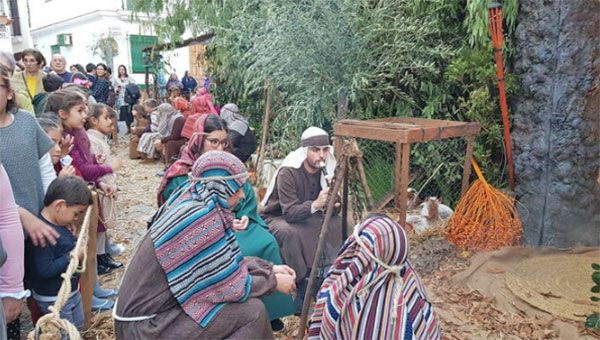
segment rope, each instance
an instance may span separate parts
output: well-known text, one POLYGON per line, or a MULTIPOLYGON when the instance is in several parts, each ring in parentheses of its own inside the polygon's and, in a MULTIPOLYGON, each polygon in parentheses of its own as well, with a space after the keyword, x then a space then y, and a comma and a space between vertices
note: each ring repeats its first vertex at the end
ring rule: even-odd
MULTIPOLYGON (((381 281, 382 279, 386 278, 386 274, 391 274, 394 278, 396 285, 393 294, 392 319, 394 323, 397 321, 397 311, 399 306, 399 302, 402 292, 404 283, 401 272, 404 267, 404 264, 395 266, 385 263, 375 256, 361 239, 358 230, 360 225, 356 225, 352 236, 362 250, 366 253, 368 257, 379 265, 383 270, 371 278, 372 281, 358 290, 353 290, 348 298, 348 301, 352 301, 357 295, 361 298, 364 299, 369 292, 371 288, 381 281)), ((348 309, 343 308, 340 313, 340 318, 341 320, 348 309)), ((402 305, 404 308, 404 299, 401 300, 402 305)))
POLYGON ((116 200, 114 196, 109 196, 101 190, 96 190, 100 197, 101 196, 109 200, 110 204, 109 209, 103 209, 103 214, 101 214, 100 215, 100 211, 96 214, 93 216, 97 217, 100 222, 107 227, 111 226, 106 222, 109 222, 115 220, 116 222, 116 215, 115 202, 116 200), (101 215, 105 214, 106 210, 110 210, 109 215, 108 217, 102 218, 102 216, 101 215))
POLYGON ((81 339, 80 333, 75 326, 68 321, 60 318, 60 313, 66 302, 72 290, 71 283, 71 277, 76 273, 80 274, 84 272, 87 259, 87 248, 90 220, 92 212, 92 206, 88 206, 79 234, 75 248, 71 251, 69 264, 65 273, 61 274, 63 281, 56 300, 53 305, 49 307, 50 313, 43 316, 36 323, 35 329, 28 334, 28 339, 33 340, 42 339, 41 340, 61 338, 63 334, 61 330, 65 331, 68 339, 77 340, 81 339))

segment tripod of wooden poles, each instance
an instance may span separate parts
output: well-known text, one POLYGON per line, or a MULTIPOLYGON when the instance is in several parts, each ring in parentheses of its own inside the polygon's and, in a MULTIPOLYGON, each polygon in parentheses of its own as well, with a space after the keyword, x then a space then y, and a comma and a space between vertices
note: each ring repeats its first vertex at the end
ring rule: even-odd
MULTIPOLYGON (((311 301, 320 259, 323 253, 330 226, 330 222, 335 209, 334 205, 338 199, 341 187, 344 187, 342 198, 342 237, 344 241, 347 237, 347 232, 349 192, 349 181, 354 181, 357 169, 359 175, 359 179, 363 187, 367 201, 367 209, 370 210, 373 206, 373 200, 367 184, 362 161, 362 154, 359 149, 356 140, 351 139, 349 140, 344 140, 340 148, 340 155, 338 159, 334 177, 332 181, 333 185, 329 194, 329 198, 326 207, 324 220, 322 225, 318 244, 309 277, 306 293, 304 297, 301 319, 297 337, 298 340, 303 339, 308 318, 308 312, 311 301)), ((358 193, 354 192, 355 205, 353 210, 354 218, 359 220, 362 210, 358 201, 358 193)), ((353 191, 358 191, 355 187, 353 191)))

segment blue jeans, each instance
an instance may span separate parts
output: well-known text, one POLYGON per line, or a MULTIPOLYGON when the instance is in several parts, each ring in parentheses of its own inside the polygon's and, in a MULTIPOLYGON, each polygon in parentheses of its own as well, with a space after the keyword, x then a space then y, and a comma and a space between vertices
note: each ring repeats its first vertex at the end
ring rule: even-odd
MULTIPOLYGON (((60 318, 67 320, 73 324, 79 331, 83 330, 84 322, 84 318, 81 295, 79 291, 76 291, 72 296, 68 298, 65 304, 60 313, 60 318)), ((46 314, 50 313, 49 308, 55 302, 47 302, 37 301, 39 307, 42 314, 46 314)))

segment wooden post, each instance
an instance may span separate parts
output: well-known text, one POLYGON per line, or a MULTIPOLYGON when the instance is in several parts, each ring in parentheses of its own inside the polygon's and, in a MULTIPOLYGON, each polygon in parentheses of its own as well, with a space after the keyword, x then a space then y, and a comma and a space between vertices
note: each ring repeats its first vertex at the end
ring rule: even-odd
POLYGON ((330 193, 323 225, 322 225, 317 248, 311 269, 308 283, 306 293, 304 297, 301 319, 297 337, 298 340, 302 340, 304 338, 304 334, 308 317, 308 311, 312 294, 314 283, 318 269, 317 267, 325 246, 328 231, 330 222, 332 216, 337 195, 343 183, 343 179, 347 174, 347 157, 343 154, 340 158, 340 165, 339 172, 335 174, 337 179, 335 182, 332 193, 330 193))
POLYGON ((265 110, 263 115, 261 137, 261 142, 259 150, 257 156, 255 173, 256 175, 256 181, 257 187, 261 180, 261 173, 264 161, 264 156, 266 144, 268 133, 270 114, 270 93, 271 93, 269 80, 265 80, 265 110))
POLYGON ((85 266, 86 270, 81 276, 81 291, 84 316, 84 329, 88 329, 91 325, 92 311, 91 309, 92 305, 93 294, 96 277, 96 238, 99 212, 98 197, 96 192, 93 192, 93 209, 88 232, 87 257, 85 266))
POLYGON ((401 226, 405 227, 407 208, 407 192, 409 180, 409 174, 410 144, 406 143, 402 144, 398 143, 397 146, 402 148, 401 155, 401 165, 399 189, 400 190, 399 197, 399 205, 396 201, 396 207, 399 207, 400 211, 399 222, 401 226))
MULTIPOLYGON (((342 211, 342 241, 344 242, 348 235, 348 217, 349 185, 349 181, 347 173, 343 178, 342 207, 341 205, 342 211)), ((348 159, 345 161, 347 162, 346 169, 348 169, 350 160, 348 159)), ((355 198, 358 199, 358 197, 355 198)))
POLYGON ((333 139, 333 149, 334 155, 340 155, 343 143, 343 138, 338 136, 334 136, 333 139))
POLYGON ((373 197, 369 187, 363 162, 362 161, 362 157, 361 157, 357 159, 357 169, 359 173, 359 177, 363 187, 365 193, 367 206, 367 210, 371 211, 374 207, 375 205, 373 197))
POLYGON ((463 174, 461 190, 461 196, 465 194, 469 186, 469 181, 471 173, 471 163, 473 151, 474 135, 466 135, 467 142, 465 160, 463 167, 463 174))
POLYGON ((402 162, 402 145, 400 142, 396 142, 395 145, 394 173, 394 188, 393 192, 394 202, 394 206, 399 209, 401 204, 400 197, 401 190, 402 162))

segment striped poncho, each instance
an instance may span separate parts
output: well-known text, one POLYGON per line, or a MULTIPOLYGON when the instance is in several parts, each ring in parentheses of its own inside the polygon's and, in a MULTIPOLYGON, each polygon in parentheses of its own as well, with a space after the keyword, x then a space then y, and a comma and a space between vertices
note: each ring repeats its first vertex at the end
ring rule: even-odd
POLYGON ((164 271, 172 294, 185 312, 202 327, 206 327, 217 312, 228 302, 241 302, 247 299, 251 286, 251 279, 230 225, 234 215, 228 208, 227 199, 242 187, 247 177, 246 168, 236 157, 228 153, 217 151, 212 151, 204 154, 197 160, 192 168, 192 175, 186 185, 173 194, 157 213, 149 231, 155 250, 157 259, 164 271))
POLYGON ((424 287, 419 277, 408 260, 408 244, 406 234, 400 226, 385 215, 373 215, 355 227, 354 235, 346 241, 322 286, 317 296, 315 308, 310 320, 308 335, 310 339, 440 339, 441 331, 431 305, 428 301, 424 287))

